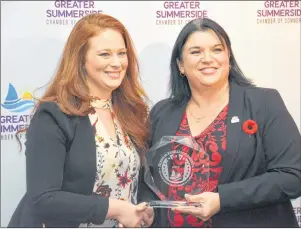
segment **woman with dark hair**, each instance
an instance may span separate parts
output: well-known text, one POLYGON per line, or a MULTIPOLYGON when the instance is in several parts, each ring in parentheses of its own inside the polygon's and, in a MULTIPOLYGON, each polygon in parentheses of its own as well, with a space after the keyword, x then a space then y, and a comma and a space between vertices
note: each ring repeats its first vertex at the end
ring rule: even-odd
MULTIPOLYGON (((170 86, 171 92, 170 98, 158 102, 152 109, 150 115, 152 130, 150 140, 150 147, 157 143, 163 136, 192 136, 209 156, 209 180, 202 180, 201 172, 193 170, 192 179, 183 185, 169 185, 161 181, 157 167, 152 168, 152 174, 162 193, 170 200, 183 200, 200 203, 202 207, 178 207, 171 209, 156 209, 154 226, 159 227, 299 227, 290 200, 301 196, 301 138, 297 127, 278 92, 274 89, 256 87, 243 74, 235 60, 229 37, 221 26, 208 18, 192 20, 181 31, 175 43, 172 53, 170 66, 171 72, 170 86), (190 196, 190 190, 202 190, 190 196)), ((140 200, 149 200, 157 198, 143 182, 140 187, 140 200)), ((194 151, 181 148, 184 158, 190 157, 193 164, 199 163, 201 158, 194 151)), ((185 172, 184 164, 174 157, 171 168, 178 168, 178 173, 185 172)))
POLYGON ((129 34, 124 25, 116 19, 108 15, 102 14, 91 14, 80 19, 73 28, 65 46, 59 66, 55 76, 44 95, 39 101, 29 127, 26 131, 26 163, 27 191, 16 210, 8 226, 10 227, 116 227, 118 223, 126 227, 139 227, 144 223, 147 227, 152 217, 152 208, 145 211, 146 205, 136 205, 139 172, 142 159, 147 146, 148 132, 148 123, 147 119, 148 107, 144 100, 146 96, 140 84, 136 54, 129 34))

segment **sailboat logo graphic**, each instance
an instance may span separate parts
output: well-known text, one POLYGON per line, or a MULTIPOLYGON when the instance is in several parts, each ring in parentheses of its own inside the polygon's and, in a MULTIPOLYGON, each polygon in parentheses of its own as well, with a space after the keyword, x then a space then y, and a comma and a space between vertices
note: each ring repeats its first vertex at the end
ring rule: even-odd
POLYGON ((19 97, 14 87, 10 82, 9 84, 9 88, 8 93, 4 102, 4 103, 0 105, 7 110, 11 111, 16 113, 23 112, 34 107, 34 103, 32 95, 28 92, 24 92, 22 96, 23 97, 19 97))

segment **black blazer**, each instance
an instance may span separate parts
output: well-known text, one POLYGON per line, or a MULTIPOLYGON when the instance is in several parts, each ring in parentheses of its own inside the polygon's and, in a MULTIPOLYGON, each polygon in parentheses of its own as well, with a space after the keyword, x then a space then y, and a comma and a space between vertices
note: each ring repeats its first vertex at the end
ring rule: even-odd
POLYGON ((96 172, 96 150, 94 132, 88 116, 69 116, 63 113, 55 103, 49 102, 40 105, 33 117, 30 125, 27 131, 26 152, 26 167, 27 191, 14 213, 8 226, 13 227, 78 227, 80 223, 89 223, 102 224, 106 216, 108 209, 108 198, 97 196, 92 194, 96 172))
MULTIPOLYGON (((295 123, 286 108, 277 90, 254 87, 243 87, 231 82, 230 89, 230 100, 227 121, 227 148, 222 161, 223 172, 220 177, 218 188, 221 210, 212 219, 214 227, 298 227, 298 225, 290 200, 299 197, 301 193, 301 141, 300 134, 295 123), (249 119, 255 120, 258 125, 258 130, 255 134, 250 136, 242 130, 242 123, 249 119), (240 121, 236 123, 231 123, 231 118, 236 115, 240 121)), ((152 108, 150 117, 152 125, 151 146, 160 140, 162 136, 174 136, 179 127, 181 119, 186 108, 187 102, 177 107, 170 98, 159 102, 152 108)), ((170 227, 165 209, 157 209, 154 227, 170 227)), ((139 201, 145 201, 153 199, 157 199, 144 182, 140 186, 139 201)), ((166 193, 168 187, 164 182, 160 182, 159 171, 155 168, 152 176, 162 192, 166 193)))

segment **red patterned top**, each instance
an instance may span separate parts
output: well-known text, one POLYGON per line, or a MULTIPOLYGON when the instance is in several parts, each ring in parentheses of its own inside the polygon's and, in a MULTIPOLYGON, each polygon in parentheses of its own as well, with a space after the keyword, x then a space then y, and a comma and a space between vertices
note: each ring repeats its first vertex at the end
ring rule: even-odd
MULTIPOLYGON (((219 114, 213 122, 201 133, 197 136, 194 137, 207 154, 209 161, 209 180, 204 181, 204 176, 198 166, 204 161, 204 157, 201 153, 190 150, 186 146, 174 144, 173 146, 173 150, 179 150, 180 146, 182 153, 189 155, 193 162, 192 175, 190 181, 181 186, 169 186, 168 193, 168 199, 173 200, 184 200, 184 194, 192 191, 199 190, 199 192, 212 191, 216 191, 220 175, 222 171, 221 163, 226 147, 226 121, 228 110, 228 104, 219 114)), ((212 227, 212 218, 205 222, 191 215, 182 214, 178 212, 174 212, 169 209, 168 212, 168 216, 169 222, 172 227, 212 227)), ((180 126, 175 136, 191 136, 186 112, 185 111, 180 126)), ((181 167, 179 160, 174 157, 173 162, 172 169, 181 167)), ((176 172, 183 172, 183 168, 176 172)), ((198 194, 197 192, 192 194, 198 194)))

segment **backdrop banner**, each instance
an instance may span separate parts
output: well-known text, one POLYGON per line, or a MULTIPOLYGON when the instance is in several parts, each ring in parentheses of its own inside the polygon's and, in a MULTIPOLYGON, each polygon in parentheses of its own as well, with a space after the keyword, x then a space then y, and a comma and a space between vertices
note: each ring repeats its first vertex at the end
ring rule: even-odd
MULTIPOLYGON (((200 17, 208 17, 220 23, 230 36, 234 53, 239 64, 246 76, 252 79, 258 86, 275 88, 279 91, 288 109, 300 129, 300 28, 301 20, 300 1, 161 1, 58 1, 1 1, 1 28, 2 32, 1 43, 1 57, 2 61, 1 78, 1 226, 6 227, 12 214, 26 189, 25 163, 24 146, 21 152, 14 135, 16 131, 28 126, 32 117, 33 97, 39 98, 45 90, 45 86, 52 79, 66 40, 74 24, 82 17, 91 13, 103 13, 111 15, 120 20, 125 25, 133 39, 138 56, 143 84, 153 104, 164 98, 168 95, 169 65, 172 47, 179 32, 188 21, 200 17)), ((301 227, 301 199, 292 200, 298 220, 301 227)), ((21 134, 21 140, 24 145, 25 136, 21 134)))

